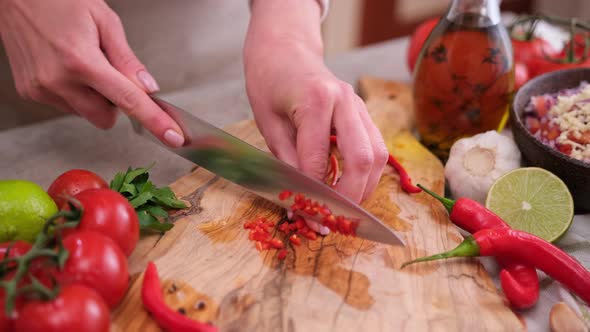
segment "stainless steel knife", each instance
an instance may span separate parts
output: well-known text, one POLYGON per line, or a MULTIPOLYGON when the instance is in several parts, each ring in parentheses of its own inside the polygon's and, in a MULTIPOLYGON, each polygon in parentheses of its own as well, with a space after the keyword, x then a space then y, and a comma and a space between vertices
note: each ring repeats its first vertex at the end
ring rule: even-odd
POLYGON ((269 154, 241 140, 197 117, 188 112, 158 98, 152 96, 153 100, 179 124, 185 135, 185 145, 181 148, 170 148, 163 144, 157 139, 137 121, 131 120, 135 132, 150 139, 160 145, 190 161, 225 179, 243 187, 251 192, 287 209, 291 206, 293 199, 282 201, 278 198, 279 193, 286 189, 296 193, 302 193, 307 198, 326 204, 331 210, 334 215, 341 215, 359 222, 356 233, 359 237, 392 245, 404 245, 402 239, 379 220, 361 207, 321 182, 309 177, 292 167, 269 154))

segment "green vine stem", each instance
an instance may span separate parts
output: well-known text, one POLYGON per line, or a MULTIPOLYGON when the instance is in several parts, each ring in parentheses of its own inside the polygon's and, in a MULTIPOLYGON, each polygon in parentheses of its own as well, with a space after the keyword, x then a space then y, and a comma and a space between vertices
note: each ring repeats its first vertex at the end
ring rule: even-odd
POLYGON ((569 30, 570 34, 570 41, 569 46, 567 50, 567 59, 568 63, 570 63, 575 61, 575 36, 576 28, 575 23, 576 25, 576 20, 574 17, 570 22, 569 30))
MULTIPOLYGON (((509 25, 508 29, 511 31, 517 26, 528 22, 539 21, 544 21, 556 25, 565 26, 569 26, 572 19, 558 17, 542 14, 538 14, 534 15, 522 15, 517 18, 509 25)), ((590 25, 579 21, 575 19, 574 27, 584 30, 590 31, 590 25)))
MULTIPOLYGON (((30 263, 35 259, 41 257, 47 257, 57 259, 58 253, 53 250, 45 248, 51 238, 45 233, 39 233, 33 246, 29 251, 22 256, 16 258, 16 269, 14 277, 8 281, 4 281, 0 282, 0 287, 4 288, 5 292, 5 310, 7 315, 11 314, 14 308, 14 302, 19 292, 18 287, 19 283, 28 271, 30 263)), ((38 287, 36 287, 42 295, 44 293, 42 289, 38 287)), ((39 286, 41 284, 36 285, 32 282, 31 287, 39 286)), ((11 270, 10 266, 7 270, 11 270)), ((4 260, 1 264, 4 265, 4 260)))
POLYGON ((590 32, 590 25, 575 18, 564 18, 541 14, 537 14, 535 15, 523 15, 516 18, 508 27, 510 34, 513 39, 524 41, 529 41, 533 38, 534 30, 536 29, 538 22, 543 21, 547 22, 551 24, 566 27, 570 35, 569 47, 565 51, 565 57, 561 59, 557 58, 552 58, 545 54, 545 59, 557 63, 569 63, 576 64, 585 61, 588 57, 590 39, 588 35, 590 32), (580 58, 576 57, 575 47, 576 48, 575 38, 577 30, 582 30, 586 32, 584 35, 584 52, 580 58), (520 38, 514 34, 514 29, 519 26, 529 23, 529 24, 523 38, 520 38))
POLYGON ((76 227, 78 224, 83 212, 80 203, 72 199, 70 202, 70 210, 61 210, 49 218, 45 223, 42 230, 37 236, 30 250, 20 257, 12 258, 8 258, 8 252, 0 262, 0 278, 5 276, 10 272, 14 272, 14 276, 10 280, 0 281, 0 288, 5 289, 5 310, 7 315, 11 314, 14 308, 17 296, 24 293, 34 293, 47 300, 54 298, 59 291, 57 286, 52 289, 47 288, 33 276, 29 275, 30 284, 19 287, 19 284, 29 271, 30 264, 32 261, 41 257, 48 258, 61 268, 62 268, 69 254, 62 244, 61 234, 60 230, 64 228, 76 227), (54 244, 58 244, 56 251, 54 244))

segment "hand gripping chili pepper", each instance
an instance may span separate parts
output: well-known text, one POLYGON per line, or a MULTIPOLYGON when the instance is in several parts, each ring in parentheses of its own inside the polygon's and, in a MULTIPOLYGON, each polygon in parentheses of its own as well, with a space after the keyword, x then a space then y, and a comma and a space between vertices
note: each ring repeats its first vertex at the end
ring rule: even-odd
POLYGON ((162 293, 161 286, 156 266, 153 262, 149 262, 145 272, 141 292, 142 300, 144 307, 151 315, 158 325, 164 330, 172 332, 213 332, 218 330, 213 326, 193 320, 167 306, 164 300, 162 293))
MULTIPOLYGON (((388 164, 394 168, 398 174, 400 178, 400 185, 402 189, 407 193, 411 194, 420 193, 422 190, 412 184, 411 179, 408 174, 404 167, 396 160, 394 156, 390 153, 388 157, 388 164)), ((337 144, 337 139, 335 135, 330 135, 330 142, 333 144, 337 144)))
POLYGON ((468 237, 456 248, 447 252, 410 261, 403 264, 402 268, 415 263, 455 257, 466 257, 489 256, 510 258, 517 262, 524 263, 542 271, 560 283, 578 296, 588 304, 590 304, 590 272, 577 260, 549 242, 529 233, 513 229, 483 229, 468 237))
MULTIPOLYGON (((529 266, 524 265, 507 257, 497 257, 496 259, 503 268, 500 274, 500 279, 503 291, 506 297, 513 307, 520 309, 528 308, 534 305, 537 301, 539 297, 539 280, 535 269, 529 266)), ((510 226, 504 222, 501 218, 478 202, 465 198, 460 198, 456 201, 440 196, 418 184, 420 188, 441 202, 445 207, 449 213, 450 220, 456 225, 470 233, 474 233, 483 229, 510 229, 510 226)))

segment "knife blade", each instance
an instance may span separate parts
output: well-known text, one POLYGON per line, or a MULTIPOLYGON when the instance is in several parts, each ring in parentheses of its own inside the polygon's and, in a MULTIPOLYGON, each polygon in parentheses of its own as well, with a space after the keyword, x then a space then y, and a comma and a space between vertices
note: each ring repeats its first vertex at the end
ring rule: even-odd
MULTIPOLYGON (((180 148, 171 148, 162 143, 139 123, 135 120, 131 119, 133 130, 139 135, 147 138, 161 146, 223 178, 240 186, 251 192, 287 209, 291 206, 293 199, 283 200, 278 199, 279 193, 286 189, 296 193, 302 193, 307 198, 327 205, 334 215, 341 215, 359 222, 355 235, 369 240, 394 245, 404 245, 403 240, 392 230, 385 225, 381 221, 361 207, 323 183, 310 177, 263 151, 201 119, 192 114, 153 95, 152 99, 182 128, 185 138, 185 145, 180 148)), ((318 218, 308 217, 319 222, 318 218)))

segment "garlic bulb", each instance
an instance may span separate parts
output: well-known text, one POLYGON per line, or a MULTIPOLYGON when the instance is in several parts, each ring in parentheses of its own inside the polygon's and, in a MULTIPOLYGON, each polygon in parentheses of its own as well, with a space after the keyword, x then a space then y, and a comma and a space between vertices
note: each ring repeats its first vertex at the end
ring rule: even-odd
POLYGON ((512 170, 520 167, 521 153, 513 140, 494 131, 489 131, 475 136, 457 140, 451 148, 449 158, 445 166, 445 175, 452 194, 454 198, 465 197, 484 203, 488 192, 491 186, 499 177, 512 170))

